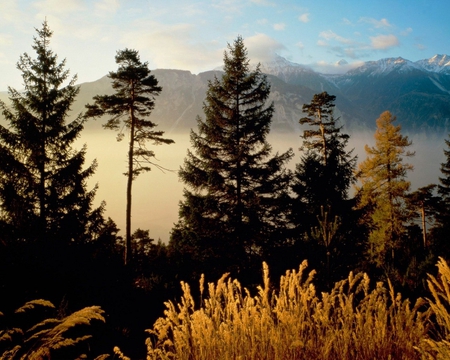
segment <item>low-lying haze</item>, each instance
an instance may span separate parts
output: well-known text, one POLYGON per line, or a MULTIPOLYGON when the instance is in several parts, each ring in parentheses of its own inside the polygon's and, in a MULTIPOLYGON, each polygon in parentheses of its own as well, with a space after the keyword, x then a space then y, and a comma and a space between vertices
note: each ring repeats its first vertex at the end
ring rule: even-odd
MULTIPOLYGON (((137 178, 133 185, 132 229, 149 229, 151 238, 168 242, 173 225, 178 219, 178 205, 182 197, 184 185, 178 178, 177 171, 183 163, 187 150, 190 146, 189 133, 166 133, 166 137, 174 140, 176 144, 154 146, 158 164, 173 171, 162 172, 154 167, 150 172, 142 174, 137 178)), ((127 144, 125 140, 121 142, 116 141, 114 132, 100 129, 102 124, 98 123, 93 130, 85 130, 78 142, 75 146, 87 145, 87 164, 96 158, 99 166, 95 174, 90 181, 90 188, 97 182, 99 186, 96 197, 96 205, 103 200, 107 202, 105 215, 113 219, 124 234, 125 224, 126 178, 123 174, 126 170, 126 162, 127 144)), ((412 184, 411 190, 433 183, 438 183, 438 178, 441 174, 439 169, 441 164, 445 159, 443 151, 446 147, 445 142, 447 134, 424 135, 416 134, 409 136, 413 143, 409 150, 414 151, 416 156, 403 160, 414 165, 414 171, 410 173, 408 177, 412 184)), ((289 168, 294 169, 296 164, 300 161, 300 153, 298 149, 301 145, 300 134, 271 134, 268 139, 275 151, 283 152, 292 147, 296 155, 289 164, 289 168)), ((373 133, 351 133, 349 149, 354 148, 354 154, 358 156, 358 163, 366 158, 364 144, 374 145, 373 133)))

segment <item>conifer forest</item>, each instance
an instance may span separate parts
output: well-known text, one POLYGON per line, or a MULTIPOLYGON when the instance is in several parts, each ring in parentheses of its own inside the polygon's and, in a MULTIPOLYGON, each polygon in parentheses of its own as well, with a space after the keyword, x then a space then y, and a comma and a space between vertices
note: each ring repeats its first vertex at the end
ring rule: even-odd
POLYGON ((9 103, 0 101, 0 273, 0 359, 410 359, 450 359, 450 205, 450 138, 442 151, 446 159, 440 166, 441 176, 433 183, 412 192, 408 175, 413 167, 407 160, 415 155, 395 116, 388 108, 375 119, 374 146, 365 145, 365 158, 358 158, 349 146, 349 135, 334 111, 336 96, 325 92, 315 94, 303 107, 301 156, 295 156, 292 149, 275 153, 268 139, 275 108, 268 100, 272 85, 259 67, 251 68, 243 37, 237 37, 224 53, 222 74, 209 82, 202 113, 197 116, 197 126, 189 133, 191 145, 177 174, 185 189, 168 243, 152 240, 147 229, 135 229, 132 223, 133 184, 137 177, 152 177, 151 169, 165 168, 155 160, 159 150, 175 142, 151 120, 157 95, 164 91, 136 50, 127 48, 116 52, 117 69, 108 69, 113 91, 95 96, 80 115, 68 118, 79 91, 77 79, 51 49, 52 31, 45 20, 32 41, 33 54, 23 53, 16 66, 23 78, 24 90, 9 88, 9 103), (94 207, 98 185, 87 185, 99 165, 85 160, 90 144, 77 148, 74 143, 80 137, 88 121, 102 122, 105 131, 127 144, 125 171, 126 187, 116 192, 126 195, 126 228, 123 236, 114 219, 105 216, 106 202, 94 207))

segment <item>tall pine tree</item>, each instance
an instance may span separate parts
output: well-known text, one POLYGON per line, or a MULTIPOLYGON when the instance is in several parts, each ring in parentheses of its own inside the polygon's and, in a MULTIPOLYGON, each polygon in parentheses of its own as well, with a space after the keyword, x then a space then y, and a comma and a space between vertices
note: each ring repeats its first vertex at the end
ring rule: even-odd
POLYGON ((225 271, 241 271, 253 262, 259 269, 262 259, 269 259, 286 240, 287 219, 286 212, 289 201, 288 188, 291 174, 283 167, 292 157, 292 150, 271 156, 271 147, 266 140, 270 128, 274 104, 266 104, 270 91, 270 85, 258 66, 255 71, 250 70, 247 52, 242 38, 238 37, 224 55, 224 73, 221 79, 216 78, 209 83, 204 106, 205 119, 198 118, 198 132, 190 131, 193 150, 189 150, 183 166, 179 172, 180 179, 187 185, 184 191, 184 200, 180 203, 179 220, 172 232, 171 245, 183 253, 189 252, 196 263, 211 274, 220 275, 225 271))
POLYGON ((408 157, 415 154, 406 150, 411 144, 407 136, 401 135, 401 125, 394 125, 395 117, 388 111, 384 111, 376 121, 377 127, 375 134, 375 147, 365 146, 367 157, 359 166, 358 178, 361 183, 359 188, 360 196, 360 205, 368 209, 368 220, 372 225, 372 229, 369 235, 369 243, 367 251, 370 261, 379 267, 389 270, 394 268, 395 252, 399 247, 405 234, 405 224, 407 220, 406 199, 410 186, 410 182, 406 180, 407 172, 413 169, 412 165, 403 162, 403 157, 408 157))
POLYGON ((293 202, 292 218, 295 228, 294 237, 302 243, 306 241, 306 248, 307 256, 318 270, 325 266, 329 275, 332 265, 334 273, 338 276, 336 267, 341 267, 344 274, 348 273, 345 258, 354 264, 354 259, 349 252, 355 252, 357 248, 356 244, 356 237, 352 232, 355 228, 348 224, 354 224, 353 202, 349 197, 349 189, 355 181, 354 171, 356 166, 356 156, 352 156, 352 150, 347 150, 349 135, 342 133, 342 126, 336 125, 339 119, 334 117, 335 96, 323 92, 315 95, 309 104, 304 104, 303 111, 307 115, 299 120, 300 124, 308 126, 303 133, 302 155, 299 164, 297 164, 292 188, 295 198, 293 202), (323 231, 318 237, 317 229, 332 229, 332 232, 323 231), (335 264, 330 264, 331 258, 336 258, 335 264))
POLYGON ((95 104, 86 106, 88 110, 86 116, 96 118, 104 115, 109 116, 104 128, 119 131, 117 140, 121 141, 125 135, 123 131, 124 127, 129 131, 128 138, 127 170, 126 209, 126 232, 124 260, 127 265, 132 257, 132 244, 131 221, 132 199, 132 182, 140 174, 151 170, 151 166, 160 167, 152 161, 155 156, 154 151, 147 148, 147 142, 152 141, 154 145, 163 144, 170 144, 175 141, 163 137, 165 131, 155 130, 156 124, 149 119, 155 103, 155 98, 162 90, 154 76, 149 69, 147 62, 141 62, 138 51, 131 49, 126 49, 117 52, 115 60, 119 67, 116 72, 110 72, 108 76, 112 81, 112 86, 115 91, 114 95, 98 95, 94 97, 95 104))
POLYGON ((92 233, 102 222, 102 206, 92 211, 92 205, 96 189, 87 190, 87 179, 93 174, 96 167, 95 162, 83 170, 86 147, 78 151, 71 147, 82 131, 85 120, 81 114, 71 122, 66 121, 70 109, 80 89, 75 86, 76 76, 68 81, 69 73, 65 68, 65 61, 58 63, 57 58, 49 46, 52 33, 45 21, 42 28, 38 30, 32 46, 38 56, 35 60, 27 54, 22 55, 17 65, 22 74, 25 89, 22 93, 9 87, 9 97, 11 101, 11 108, 0 101, 1 110, 8 123, 8 127, 0 126, 0 161, 2 165, 0 169, 0 218, 4 231, 2 235, 9 234, 10 238, 24 240, 56 240, 77 241, 91 237, 92 233))

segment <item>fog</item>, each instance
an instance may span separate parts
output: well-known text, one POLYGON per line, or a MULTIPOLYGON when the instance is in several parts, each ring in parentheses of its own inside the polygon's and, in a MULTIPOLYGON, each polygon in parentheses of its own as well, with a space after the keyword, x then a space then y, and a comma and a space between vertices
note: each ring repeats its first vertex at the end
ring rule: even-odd
MULTIPOLYGON (((143 173, 133 182, 132 225, 132 229, 148 229, 152 238, 168 243, 173 225, 178 219, 178 205, 182 197, 184 184, 178 180, 177 171, 183 163, 187 150, 190 146, 189 134, 171 133, 166 133, 166 137, 174 140, 175 144, 168 145, 148 146, 155 151, 157 164, 172 170, 163 172, 153 166, 151 172, 143 173)), ((124 235, 125 226, 126 178, 123 174, 126 170, 127 141, 116 142, 115 132, 108 130, 102 130, 99 125, 97 130, 91 129, 85 130, 75 146, 79 149, 83 143, 87 145, 86 166, 91 163, 93 159, 97 159, 98 167, 96 172, 89 182, 90 189, 97 183, 99 187, 96 196, 95 204, 98 205, 102 200, 106 201, 106 208, 105 215, 112 218, 121 230, 120 234, 124 235)), ((428 135, 420 134, 409 135, 413 143, 409 150, 415 151, 415 156, 404 160, 414 165, 414 171, 409 174, 408 178, 412 183, 411 189, 415 191, 419 187, 438 182, 438 178, 441 174, 439 169, 440 165, 445 159, 443 151, 446 147, 445 141, 447 134, 428 135)), ((300 134, 271 134, 268 139, 275 151, 283 152, 291 148, 295 151, 295 156, 289 164, 289 168, 294 169, 299 160, 300 156, 298 149, 301 145, 300 134)), ((367 158, 364 149, 365 144, 374 145, 373 133, 355 133, 350 135, 349 149, 354 148, 354 154, 358 156, 358 163, 367 158)))

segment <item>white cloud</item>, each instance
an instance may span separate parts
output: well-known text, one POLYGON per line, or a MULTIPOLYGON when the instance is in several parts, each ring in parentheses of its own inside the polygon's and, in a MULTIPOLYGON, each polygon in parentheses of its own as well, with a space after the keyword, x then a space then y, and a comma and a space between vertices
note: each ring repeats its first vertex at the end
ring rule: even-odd
POLYGON ((13 43, 13 36, 8 34, 1 34, 0 32, 0 45, 9 45, 13 43))
POLYGON ((239 0, 215 0, 212 5, 212 7, 218 9, 220 12, 228 14, 242 14, 244 6, 243 2, 239 0))
POLYGON ((273 26, 274 30, 279 31, 280 31, 284 30, 286 26, 285 23, 277 23, 279 24, 274 24, 273 26))
POLYGON ((319 37, 321 37, 325 39, 326 40, 335 40, 340 43, 347 44, 353 43, 353 41, 349 39, 342 37, 338 35, 332 31, 330 30, 326 30, 328 31, 322 31, 319 35, 319 37))
POLYGON ((410 27, 401 32, 402 37, 403 36, 407 36, 413 32, 413 29, 410 27))
POLYGON ((100 12, 101 13, 116 13, 120 6, 119 0, 100 0, 95 4, 96 10, 100 12))
POLYGON ((135 29, 124 33, 120 40, 121 46, 138 49, 143 61, 148 61, 151 68, 171 68, 185 70, 190 70, 195 73, 211 69, 218 66, 222 63, 224 47, 218 47, 217 43, 213 42, 207 42, 195 41, 192 33, 195 29, 194 25, 186 24, 167 25, 160 23, 150 21, 146 21, 136 26, 135 29))
POLYGON ((265 0, 250 0, 250 2, 251 2, 258 5, 267 6, 276 6, 276 4, 272 2, 265 0))
POLYGON ((385 50, 394 47, 399 46, 399 42, 398 38, 394 35, 390 34, 391 35, 379 35, 374 37, 370 37, 371 41, 371 45, 373 49, 381 50, 385 50))
POLYGON ((372 25, 376 28, 388 28, 392 27, 392 26, 386 18, 382 18, 381 20, 374 19, 374 18, 363 17, 361 18, 360 18, 359 22, 362 22, 367 23, 372 25))
POLYGON ((419 43, 415 45, 419 50, 425 50, 427 47, 423 44, 419 43))
POLYGON ((351 21, 349 19, 345 18, 342 19, 342 20, 345 25, 349 25, 351 26, 353 25, 351 21))
POLYGON ((43 1, 38 1, 34 3, 34 7, 35 7, 45 14, 64 14, 82 10, 84 9, 84 0, 63 0, 65 1, 57 0, 41 0, 43 1))
POLYGON ((310 13, 305 13, 301 15, 300 15, 298 19, 300 19, 298 20, 304 23, 308 23, 310 20, 310 13))
POLYGON ((296 43, 296 47, 300 49, 301 50, 305 49, 304 48, 304 44, 300 41, 296 43))
POLYGON ((286 49, 285 46, 276 40, 264 34, 257 34, 257 35, 250 37, 244 39, 244 43, 248 50, 249 58, 253 63, 263 62, 267 62, 273 60, 274 56, 280 52, 286 49))

